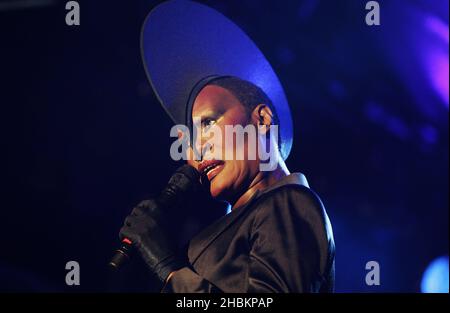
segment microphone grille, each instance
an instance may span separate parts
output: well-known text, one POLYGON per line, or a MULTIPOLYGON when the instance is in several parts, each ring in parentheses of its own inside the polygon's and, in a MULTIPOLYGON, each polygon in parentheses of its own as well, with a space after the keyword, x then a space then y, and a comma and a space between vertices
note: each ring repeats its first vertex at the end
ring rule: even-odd
POLYGON ((168 184, 170 188, 175 190, 184 192, 189 191, 194 191, 194 192, 199 190, 201 186, 200 181, 200 176, 197 170, 193 167, 187 164, 186 164, 179 167, 175 172, 170 179, 168 184))

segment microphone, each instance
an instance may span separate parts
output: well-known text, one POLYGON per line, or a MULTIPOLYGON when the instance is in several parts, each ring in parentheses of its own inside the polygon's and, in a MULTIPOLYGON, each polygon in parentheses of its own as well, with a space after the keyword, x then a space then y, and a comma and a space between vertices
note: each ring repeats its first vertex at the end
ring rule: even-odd
MULTIPOLYGON (((155 200, 155 204, 158 210, 167 209, 182 203, 188 197, 186 196, 193 197, 191 196, 201 189, 200 176, 197 170, 192 166, 185 164, 177 169, 168 182, 166 186, 155 200)), ((116 250, 114 255, 109 263, 110 268, 114 269, 118 269, 128 261, 130 253, 132 250, 132 241, 127 238, 123 238, 120 247, 116 250)))

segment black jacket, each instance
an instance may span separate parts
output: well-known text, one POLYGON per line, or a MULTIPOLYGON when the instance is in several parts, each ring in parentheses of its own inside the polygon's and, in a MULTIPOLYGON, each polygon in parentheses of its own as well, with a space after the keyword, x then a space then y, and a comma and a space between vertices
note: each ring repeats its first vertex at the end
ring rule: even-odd
POLYGON ((247 204, 232 211, 203 230, 190 241, 188 251, 190 267, 185 267, 175 273, 161 292, 332 292, 334 288, 334 261, 335 249, 331 225, 321 200, 309 187, 305 177, 298 172, 284 178, 268 189, 255 193, 247 204))

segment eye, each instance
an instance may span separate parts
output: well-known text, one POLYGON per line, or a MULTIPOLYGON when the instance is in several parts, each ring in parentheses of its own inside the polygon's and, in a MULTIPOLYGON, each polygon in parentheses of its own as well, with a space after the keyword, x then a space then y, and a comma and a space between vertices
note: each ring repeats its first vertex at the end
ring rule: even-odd
POLYGON ((210 118, 207 118, 203 119, 201 124, 202 128, 203 133, 204 132, 208 130, 211 126, 215 124, 216 121, 214 119, 210 118))

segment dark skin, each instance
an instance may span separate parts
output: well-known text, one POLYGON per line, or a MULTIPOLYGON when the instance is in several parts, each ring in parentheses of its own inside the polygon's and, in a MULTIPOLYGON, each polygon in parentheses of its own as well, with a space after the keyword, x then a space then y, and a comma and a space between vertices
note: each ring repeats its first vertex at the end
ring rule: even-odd
MULTIPOLYGON (((278 181, 282 178, 290 174, 277 148, 275 147, 277 162, 275 169, 271 171, 260 171, 259 165, 260 160, 257 154, 256 160, 249 160, 245 158, 242 160, 225 160, 224 165, 216 176, 210 182, 210 190, 211 194, 214 198, 226 201, 232 206, 232 209, 245 205, 256 191, 265 189, 278 181)), ((244 125, 252 124, 256 126, 264 126, 265 131, 269 132, 272 122, 272 112, 268 106, 264 104, 259 104, 250 113, 239 101, 233 94, 226 89, 218 86, 208 85, 201 90, 194 103, 192 113, 193 118, 201 118, 203 126, 215 125, 221 129, 223 134, 226 134, 224 129, 226 125, 244 125)), ((247 148, 248 142, 246 139, 242 148, 235 145, 216 143, 210 151, 214 151, 214 149, 219 149, 219 154, 225 155, 225 149, 232 149, 234 151, 247 148)), ((193 152, 192 149, 188 152, 190 159, 187 163, 198 169, 199 165, 202 161, 193 160, 193 152)), ((270 145, 274 145, 273 140, 268 140, 263 144, 270 145)), ((208 138, 202 138, 201 145, 205 144, 208 138)), ((168 281, 175 272, 172 272, 167 279, 168 281)))
MULTIPOLYGON (((249 160, 245 157, 244 160, 225 160, 223 167, 210 183, 210 189, 211 195, 215 198, 227 201, 234 208, 244 205, 257 190, 265 189, 285 176, 289 174, 283 160, 279 154, 276 148, 277 163, 276 168, 272 171, 260 171, 259 165, 261 161, 256 153, 256 160, 249 160)), ((202 122, 202 127, 207 126, 214 125, 222 130, 222 134, 225 134, 225 125, 244 125, 252 124, 255 126, 264 126, 265 131, 269 133, 272 122, 272 113, 269 107, 264 104, 259 104, 250 113, 239 101, 233 94, 226 89, 218 86, 208 85, 200 91, 194 103, 192 113, 192 118, 201 118, 202 122)), ((211 148, 212 153, 217 153, 223 156, 221 160, 224 160, 225 150, 230 148, 234 151, 241 149, 247 150, 249 141, 245 138, 243 147, 237 147, 235 142, 227 143, 223 139, 224 145, 217 141, 211 148)), ((198 167, 201 161, 189 160, 188 163, 198 169, 198 167)), ((202 138, 201 145, 203 146, 208 138, 202 138)), ((264 144, 273 144, 271 139, 264 144)), ((259 140, 257 144, 262 144, 259 140)))

